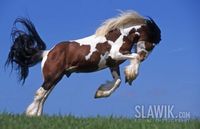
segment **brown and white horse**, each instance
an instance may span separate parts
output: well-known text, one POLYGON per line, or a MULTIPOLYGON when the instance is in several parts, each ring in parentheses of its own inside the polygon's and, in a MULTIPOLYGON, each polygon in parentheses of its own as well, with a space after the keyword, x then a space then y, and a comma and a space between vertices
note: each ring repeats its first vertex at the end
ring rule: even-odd
POLYGON ((12 68, 15 65, 19 73, 19 79, 23 81, 23 84, 28 74, 29 67, 33 66, 42 60, 42 64, 41 64, 44 81, 40 88, 36 92, 33 102, 28 107, 25 114, 32 116, 36 115, 39 116, 42 114, 44 103, 48 96, 55 86, 65 74, 68 78, 72 73, 89 72, 93 72, 107 68, 109 68, 114 80, 101 85, 96 92, 95 98, 108 97, 118 88, 121 82, 120 75, 119 65, 126 60, 130 60, 130 65, 126 66, 124 73, 126 81, 131 85, 132 81, 137 77, 139 69, 140 63, 145 60, 156 44, 160 43, 161 37, 161 31, 152 18, 145 18, 133 11, 126 11, 128 12, 123 12, 117 17, 106 20, 96 31, 94 35, 81 39, 61 42, 57 44, 50 50, 45 50, 46 46, 40 37, 31 21, 25 18, 20 18, 16 19, 15 24, 20 23, 27 29, 23 30, 19 30, 15 25, 12 32, 13 44, 11 47, 6 64, 11 64, 12 68), (133 47, 136 51, 131 52, 133 47))

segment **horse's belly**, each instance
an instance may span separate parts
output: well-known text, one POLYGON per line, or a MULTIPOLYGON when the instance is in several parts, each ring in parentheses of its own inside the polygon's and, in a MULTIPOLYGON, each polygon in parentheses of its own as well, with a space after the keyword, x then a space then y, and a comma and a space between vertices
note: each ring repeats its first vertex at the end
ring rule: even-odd
POLYGON ((106 58, 104 54, 104 56, 99 54, 100 55, 95 58, 90 59, 92 58, 88 59, 90 60, 85 60, 78 63, 77 73, 78 72, 93 72, 101 70, 107 68, 108 66, 106 65, 107 57, 106 58))
POLYGON ((107 66, 103 67, 92 66, 88 67, 89 66, 85 67, 87 66, 80 66, 74 71, 77 73, 85 73, 94 72, 107 68, 107 66))

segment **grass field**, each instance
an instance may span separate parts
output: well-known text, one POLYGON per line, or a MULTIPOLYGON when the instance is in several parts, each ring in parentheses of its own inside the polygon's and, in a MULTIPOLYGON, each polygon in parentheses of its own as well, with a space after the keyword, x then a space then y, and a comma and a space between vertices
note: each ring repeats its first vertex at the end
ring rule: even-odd
POLYGON ((106 117, 96 117, 80 118, 69 115, 67 116, 52 116, 32 117, 28 117, 24 115, 16 115, 4 113, 0 113, 0 129, 200 129, 200 120, 177 121, 173 120, 168 121, 164 120, 146 119, 136 119, 126 118, 106 117))

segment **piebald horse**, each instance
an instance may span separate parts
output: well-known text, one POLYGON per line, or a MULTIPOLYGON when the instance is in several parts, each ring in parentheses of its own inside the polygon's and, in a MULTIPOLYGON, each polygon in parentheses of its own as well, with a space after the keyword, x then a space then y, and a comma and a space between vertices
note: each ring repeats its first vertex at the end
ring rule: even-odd
POLYGON ((154 21, 154 20, 149 17, 145 18, 136 12, 134 11, 127 11, 122 13, 118 16, 107 20, 98 28, 94 34, 88 37, 76 40, 64 41, 57 44, 50 50, 46 50, 46 45, 37 32, 33 24, 29 19, 23 18, 16 18, 12 32, 13 43, 10 50, 6 64, 16 68, 19 74, 19 80, 24 82, 29 72, 29 68, 42 61, 41 66, 44 80, 40 88, 36 91, 33 102, 27 107, 26 114, 30 116, 40 116, 43 111, 43 106, 46 99, 57 83, 61 80, 65 74, 68 78, 73 73, 82 73, 93 72, 107 68, 109 68, 113 78, 113 80, 101 85, 96 91, 95 98, 108 97, 119 87, 121 82, 119 65, 125 61, 130 59, 130 64, 126 66, 124 72, 126 81, 131 85, 133 80, 137 77, 139 69, 140 63, 145 60, 154 47, 161 41, 161 31, 154 21), (26 29, 17 29, 16 24, 22 24, 26 29), (132 48, 134 49, 132 53, 132 48))

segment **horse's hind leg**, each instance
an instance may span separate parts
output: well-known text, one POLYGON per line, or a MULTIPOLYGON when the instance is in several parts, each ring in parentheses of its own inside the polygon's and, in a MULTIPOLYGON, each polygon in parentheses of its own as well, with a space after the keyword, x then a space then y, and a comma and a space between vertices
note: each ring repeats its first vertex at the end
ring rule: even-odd
POLYGON ((26 111, 26 114, 30 116, 40 116, 42 114, 43 108, 44 103, 50 93, 58 82, 60 81, 64 74, 64 68, 61 62, 60 64, 59 61, 52 61, 47 59, 43 68, 44 83, 42 85, 36 92, 34 98, 33 102, 29 105, 26 111))
MULTIPOLYGON (((41 102, 44 98, 44 97, 48 92, 48 90, 46 90, 42 87, 41 87, 36 91, 33 102, 29 105, 26 111, 26 115, 30 116, 34 116, 39 115, 38 113, 41 102)), ((40 111, 41 113, 41 110, 40 111)))
POLYGON ((55 86, 57 82, 61 79, 61 78, 62 77, 58 78, 54 81, 48 81, 44 82, 42 86, 36 91, 33 102, 29 105, 26 111, 26 115, 31 116, 39 116, 41 115, 43 111, 43 107, 44 103, 48 96, 51 92, 55 86))
POLYGON ((116 67, 110 68, 110 70, 112 74, 114 80, 113 81, 109 81, 105 84, 102 84, 98 89, 96 92, 95 97, 96 98, 108 97, 109 96, 118 88, 121 82, 120 75, 119 67, 118 66, 116 67))
MULTIPOLYGON (((50 86, 52 87, 51 88, 47 90, 46 94, 43 96, 40 102, 38 107, 37 116, 40 116, 43 112, 43 107, 44 103, 51 92, 55 86, 55 84, 50 86)), ((42 88, 45 87, 46 84, 43 84, 42 88)))

